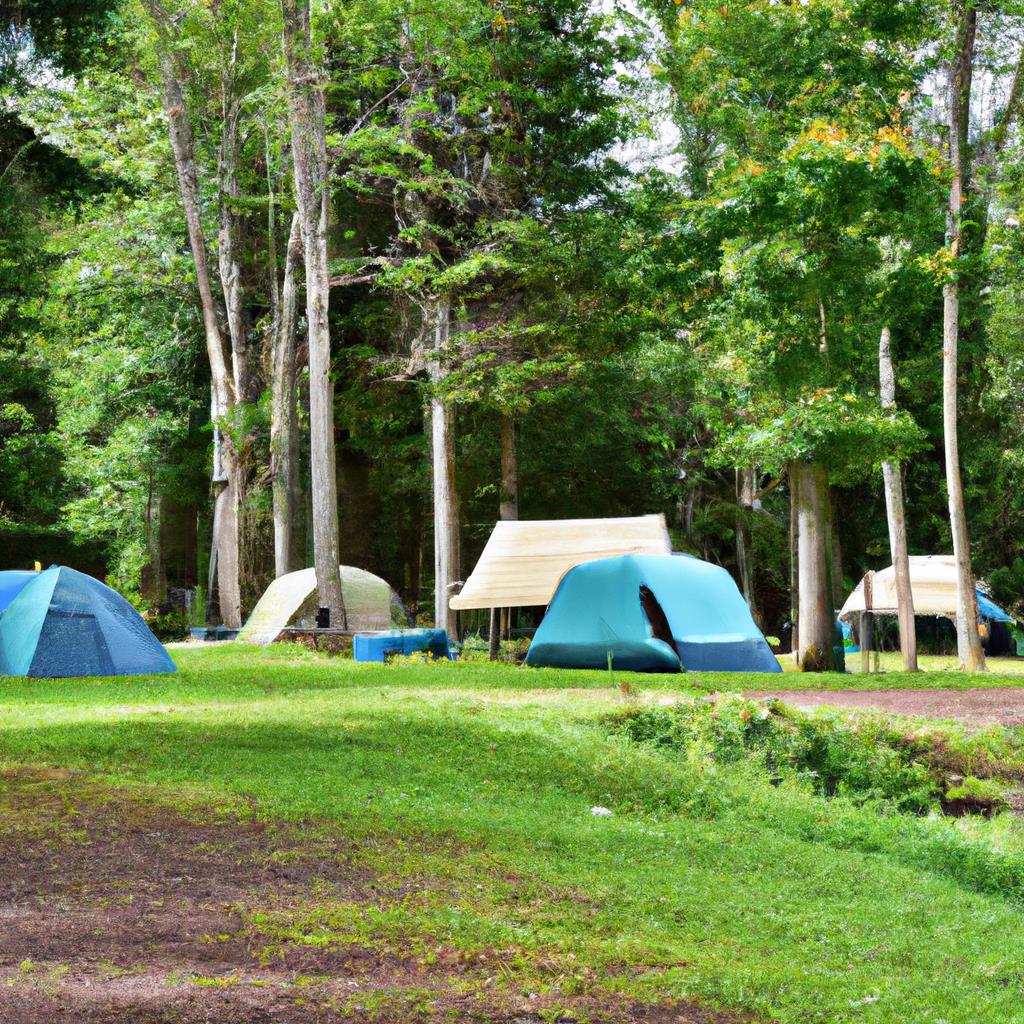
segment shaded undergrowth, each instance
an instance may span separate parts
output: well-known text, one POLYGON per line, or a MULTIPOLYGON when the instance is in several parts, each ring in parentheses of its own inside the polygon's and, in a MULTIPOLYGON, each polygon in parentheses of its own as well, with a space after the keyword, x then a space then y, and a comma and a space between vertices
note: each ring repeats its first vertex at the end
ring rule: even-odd
POLYGON ((631 705, 604 718, 611 731, 677 753, 692 765, 747 763, 774 783, 789 779, 805 782, 814 792, 827 797, 841 796, 856 804, 873 804, 886 811, 919 815, 940 811, 956 815, 974 813, 987 815, 1010 808, 1015 803, 1017 786, 1024 777, 1024 738, 1015 731, 994 727, 970 734, 936 726, 915 725, 883 714, 807 713, 774 699, 761 701, 728 694, 663 707, 631 705))

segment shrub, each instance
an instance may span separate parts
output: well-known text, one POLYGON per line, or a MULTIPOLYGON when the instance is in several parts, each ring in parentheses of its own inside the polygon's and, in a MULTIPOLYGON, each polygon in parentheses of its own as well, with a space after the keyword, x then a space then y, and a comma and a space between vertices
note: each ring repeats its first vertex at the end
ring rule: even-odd
MULTIPOLYGON (((717 764, 749 763, 775 783, 788 779, 801 780, 823 796, 843 796, 856 803, 873 803, 899 812, 925 814, 948 804, 950 783, 963 781, 951 773, 951 766, 972 760, 965 754, 952 759, 948 737, 913 729, 882 716, 856 716, 802 712, 775 700, 759 701, 733 694, 681 703, 668 708, 634 706, 605 719, 609 728, 637 742, 648 743, 676 752, 697 767, 709 768, 717 764)), ((990 781, 984 795, 960 794, 957 804, 968 812, 994 807, 1003 783, 990 781)), ((982 762, 993 768, 987 748, 982 750, 982 762)), ((997 746, 989 736, 982 741, 983 748, 997 746)))
POLYGON ((181 610, 161 614, 148 619, 147 624, 156 637, 163 643, 188 639, 190 626, 190 617, 188 612, 181 610))

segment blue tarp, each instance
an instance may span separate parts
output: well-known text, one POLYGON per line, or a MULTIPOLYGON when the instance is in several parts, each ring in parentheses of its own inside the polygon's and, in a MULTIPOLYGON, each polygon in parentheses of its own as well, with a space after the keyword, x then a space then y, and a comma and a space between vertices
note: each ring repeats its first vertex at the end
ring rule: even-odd
POLYGON ((985 618, 995 621, 1006 622, 1013 622, 1012 617, 979 590, 977 592, 979 614, 985 618))
POLYGON ((638 555, 601 559, 576 566, 563 577, 525 659, 529 665, 602 669, 611 666, 626 670, 673 672, 682 670, 772 672, 782 671, 729 573, 723 568, 689 556, 638 555))
POLYGON ((67 567, 53 566, 28 580, 0 614, 0 674, 39 677, 105 676, 176 672, 174 663, 132 605, 98 580, 67 567))

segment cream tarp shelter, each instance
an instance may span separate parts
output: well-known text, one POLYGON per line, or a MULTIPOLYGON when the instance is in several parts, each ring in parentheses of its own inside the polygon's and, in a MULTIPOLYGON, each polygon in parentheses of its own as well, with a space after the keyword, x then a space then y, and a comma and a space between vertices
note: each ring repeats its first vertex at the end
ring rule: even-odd
MULTIPOLYGON (((270 644, 284 627, 291 625, 314 626, 317 606, 315 568, 307 568, 277 578, 269 585, 238 635, 239 641, 263 645, 270 644)), ((391 626, 391 588, 386 581, 367 571, 349 566, 341 566, 342 595, 345 603, 348 629, 355 631, 388 630, 391 626)))
POLYGON ((497 522, 476 566, 460 593, 450 599, 450 607, 457 610, 470 609, 545 606, 550 602, 563 575, 577 565, 598 559, 623 555, 671 555, 671 544, 663 514, 636 517, 537 521, 509 520, 497 522))
MULTIPOLYGON (((955 616, 957 611, 957 583, 955 558, 951 555, 909 556, 912 595, 915 615, 955 616)), ((881 614, 897 614, 898 607, 894 566, 873 573, 871 611, 881 614)), ((862 579, 840 610, 840 618, 847 619, 865 610, 865 580, 862 579)), ((979 592, 979 601, 985 597, 979 592)))

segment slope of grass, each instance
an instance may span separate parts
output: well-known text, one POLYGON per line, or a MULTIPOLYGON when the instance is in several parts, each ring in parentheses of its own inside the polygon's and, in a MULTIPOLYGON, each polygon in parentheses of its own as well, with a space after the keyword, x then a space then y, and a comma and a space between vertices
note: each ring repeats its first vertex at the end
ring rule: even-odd
MULTIPOLYGON (((695 763, 609 733, 601 718, 627 701, 620 684, 662 701, 702 683, 697 677, 527 671, 507 666, 359 666, 282 647, 266 652, 234 646, 173 652, 182 670, 175 676, 97 681, 0 680, 0 756, 7 764, 32 763, 83 769, 129 784, 157 784, 164 795, 184 792, 251 800, 257 815, 314 820, 356 842, 364 862, 393 877, 430 877, 444 884, 368 915, 328 901, 275 920, 283 937, 324 944, 356 934, 401 933, 412 941, 508 951, 509 972, 538 980, 538 963, 555 964, 546 985, 603 984, 645 998, 688 997, 784 1021, 1024 1022, 1024 861, 966 838, 947 821, 891 816, 814 796, 794 783, 775 788, 740 768, 695 763), (595 817, 598 804, 614 813, 595 817)), ((746 677, 736 687, 755 688, 765 677, 746 677)))

